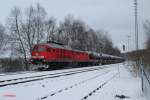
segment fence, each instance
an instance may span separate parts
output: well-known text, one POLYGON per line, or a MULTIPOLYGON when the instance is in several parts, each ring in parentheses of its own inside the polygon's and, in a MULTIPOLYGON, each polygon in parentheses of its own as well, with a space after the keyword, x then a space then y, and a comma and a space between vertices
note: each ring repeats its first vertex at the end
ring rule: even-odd
POLYGON ((142 86, 142 90, 144 94, 147 99, 148 100, 150 100, 150 66, 149 66, 142 64, 141 65, 141 74, 142 86))

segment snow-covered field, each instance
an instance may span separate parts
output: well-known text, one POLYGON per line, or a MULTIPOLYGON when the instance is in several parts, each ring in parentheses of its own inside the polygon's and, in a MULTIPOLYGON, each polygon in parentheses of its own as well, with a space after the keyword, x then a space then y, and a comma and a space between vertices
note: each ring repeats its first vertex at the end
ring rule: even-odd
MULTIPOLYGON (((101 69, 82 73, 73 74, 66 76, 58 77, 54 78, 50 78, 42 80, 31 82, 2 87, 0 87, 0 100, 121 100, 123 100, 116 97, 116 95, 120 95, 119 96, 123 95, 127 97, 128 98, 122 99, 124 100, 145 100, 143 96, 142 95, 140 85, 140 78, 136 78, 132 76, 132 75, 128 70, 127 66, 126 66, 122 64, 111 64, 113 65, 97 66, 94 67, 102 67, 105 69, 101 69)), ((63 70, 59 71, 59 70, 51 72, 44 72, 30 73, 19 75, 11 75, 0 77, 0 80, 7 78, 10 79, 26 76, 34 76, 38 74, 41 75, 49 73, 57 73, 67 71, 71 71, 76 70, 78 69, 66 69, 68 70, 63 70)))

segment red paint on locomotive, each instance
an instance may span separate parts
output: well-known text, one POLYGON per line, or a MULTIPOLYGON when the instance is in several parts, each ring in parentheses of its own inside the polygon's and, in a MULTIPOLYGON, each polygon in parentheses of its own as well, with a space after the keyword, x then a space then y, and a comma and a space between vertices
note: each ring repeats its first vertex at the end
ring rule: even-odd
POLYGON ((46 44, 38 44, 34 46, 32 52, 31 51, 32 60, 36 61, 40 60, 39 61, 41 60, 45 62, 54 62, 52 61, 58 62, 56 61, 60 62, 59 61, 63 62, 64 60, 64 62, 73 61, 88 61, 89 59, 89 54, 85 52, 76 50, 74 50, 66 48, 63 46, 56 44, 48 43, 44 43, 46 44))

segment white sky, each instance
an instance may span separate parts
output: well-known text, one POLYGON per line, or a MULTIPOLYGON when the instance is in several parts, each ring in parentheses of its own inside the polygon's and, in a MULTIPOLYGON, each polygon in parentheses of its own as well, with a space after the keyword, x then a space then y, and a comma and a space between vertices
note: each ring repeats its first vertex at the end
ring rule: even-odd
MULTIPOLYGON (((130 50, 132 50, 135 48, 134 35, 134 8, 133 1, 135 0, 1 0, 0 3, 0 21, 1 23, 5 23, 7 18, 7 16, 9 16, 11 10, 14 6, 18 6, 23 9, 24 9, 31 5, 35 5, 36 3, 40 3, 45 9, 48 15, 48 17, 52 16, 56 18, 60 21, 64 19, 64 18, 67 14, 71 14, 77 18, 81 18, 84 21, 91 27, 97 30, 102 29, 103 29, 109 32, 109 34, 113 41, 116 47, 117 45, 121 50, 123 44, 126 44, 126 48, 128 43, 127 40, 127 36, 130 35, 131 37, 129 43, 130 41, 130 50)), ((140 48, 144 47, 145 38, 145 34, 143 31, 143 23, 145 19, 150 19, 150 0, 138 0, 139 6, 138 5, 139 12, 138 10, 139 16, 139 44, 140 48)))

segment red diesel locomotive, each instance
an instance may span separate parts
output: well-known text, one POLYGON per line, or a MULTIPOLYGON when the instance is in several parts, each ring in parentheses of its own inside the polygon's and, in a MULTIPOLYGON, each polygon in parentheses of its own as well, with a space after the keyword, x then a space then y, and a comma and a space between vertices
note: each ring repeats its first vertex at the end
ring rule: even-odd
POLYGON ((61 66, 66 65, 64 66, 71 64, 90 65, 88 64, 98 64, 98 60, 96 60, 90 59, 90 57, 88 53, 86 52, 71 49, 70 47, 60 43, 50 42, 46 43, 43 43, 35 45, 34 45, 33 49, 31 53, 32 64, 44 64, 52 66, 57 65, 61 66))
POLYGON ((121 62, 123 58, 114 56, 102 54, 92 52, 88 52, 76 50, 71 48, 70 47, 63 44, 49 41, 48 43, 43 43, 35 45, 34 46, 31 52, 31 60, 32 64, 43 64, 48 65, 48 68, 52 69, 56 69, 61 68, 65 66, 65 67, 72 66, 72 67, 77 66, 75 67, 83 66, 96 65, 106 63, 114 63, 121 62))

